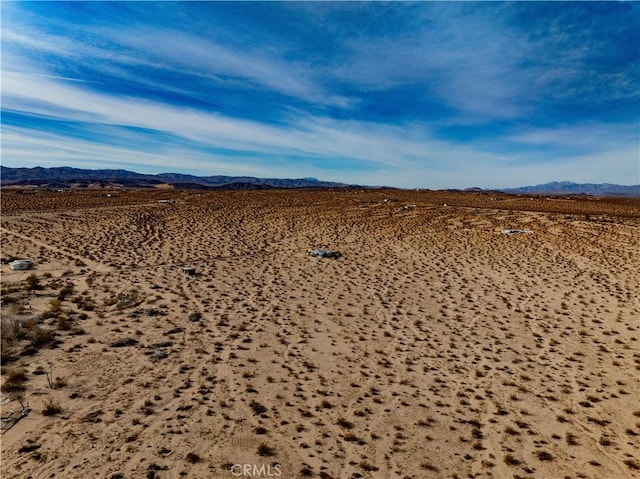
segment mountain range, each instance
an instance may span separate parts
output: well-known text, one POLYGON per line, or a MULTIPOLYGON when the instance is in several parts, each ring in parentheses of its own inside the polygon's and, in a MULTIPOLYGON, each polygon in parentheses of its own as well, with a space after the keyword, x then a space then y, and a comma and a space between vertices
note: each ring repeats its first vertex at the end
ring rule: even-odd
POLYGON ((578 194, 596 196, 617 196, 640 197, 640 185, 634 185, 628 186, 606 183, 594 184, 590 183, 584 184, 580 184, 567 181, 558 181, 544 184, 499 190, 505 193, 539 195, 565 195, 578 194))
MULTIPOLYGON (((168 185, 181 189, 211 189, 234 190, 283 188, 307 188, 364 187, 359 185, 351 185, 343 183, 323 181, 313 178, 286 179, 280 178, 262 178, 242 176, 197 176, 177 173, 143 174, 120 169, 104 169, 92 170, 67 167, 36 168, 16 168, 0 166, 0 185, 5 186, 35 186, 45 188, 94 187, 105 187, 114 186, 146 188, 168 185)), ((532 186, 491 190, 513 194, 546 195, 577 195, 640 197, 640 185, 626 186, 606 183, 594 184, 580 184, 567 181, 561 181, 532 186)), ((486 191, 479 188, 467 188, 468 191, 486 191)))
POLYGON ((315 178, 286 179, 278 178, 262 178, 239 176, 224 176, 218 175, 205 177, 176 173, 146 174, 138 173, 120 169, 102 169, 94 170, 65 167, 44 168, 40 167, 30 168, 14 168, 2 166, 0 170, 0 185, 5 186, 37 186, 46 188, 95 187, 117 186, 142 188, 163 185, 169 185, 182 189, 229 189, 233 190, 248 189, 293 188, 321 188, 350 186, 342 183, 322 181, 315 178))

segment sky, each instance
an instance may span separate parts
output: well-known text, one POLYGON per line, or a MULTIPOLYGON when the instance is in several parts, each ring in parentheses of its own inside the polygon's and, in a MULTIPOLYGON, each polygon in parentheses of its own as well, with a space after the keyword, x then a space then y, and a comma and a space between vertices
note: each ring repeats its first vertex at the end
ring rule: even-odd
POLYGON ((581 183, 640 184, 640 3, 628 2, 144 2, 1 2, 1 133, 2 165, 15 167, 60 166, 125 169, 145 173, 177 172, 204 176, 219 175, 292 178, 313 177, 328 181, 409 188, 505 188, 565 180, 581 183))

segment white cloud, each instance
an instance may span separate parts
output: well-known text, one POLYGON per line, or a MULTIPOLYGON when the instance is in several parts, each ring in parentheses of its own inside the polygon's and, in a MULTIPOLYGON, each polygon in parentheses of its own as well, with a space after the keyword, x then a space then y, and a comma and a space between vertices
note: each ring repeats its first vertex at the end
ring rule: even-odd
MULTIPOLYGON (((83 89, 81 84, 62 82, 50 77, 6 72, 3 79, 4 107, 55 118, 63 111, 65 120, 145 128, 174 135, 194 142, 192 147, 145 152, 137 149, 133 140, 130 148, 77 140, 33 131, 3 128, 3 157, 11 161, 55 160, 62 164, 105 161, 154 166, 158 168, 229 174, 248 174, 260 176, 314 176, 353 183, 438 188, 478 185, 502 187, 561 178, 629 183, 637 171, 637 142, 615 145, 620 137, 610 126, 596 125, 577 129, 524 131, 507 139, 507 143, 514 142, 556 146, 573 138, 587 143, 607 138, 602 152, 597 154, 555 158, 542 168, 534 153, 499 153, 478 144, 458 144, 435 138, 426 125, 417 123, 399 126, 305 116, 288 126, 270 125, 136 99, 111 96, 83 89), (204 146, 249 152, 234 159, 201 150, 204 146), (342 167, 322 168, 322 158, 345 161, 342 167), (360 167, 349 169, 349 161, 359 162, 360 167)), ((626 140, 633 140, 634 127, 628 127, 626 140)))
POLYGON ((538 146, 544 145, 557 148, 588 148, 595 151, 617 147, 622 143, 640 145, 640 130, 635 122, 631 123, 613 124, 589 122, 583 124, 571 125, 563 125, 552 128, 528 128, 524 131, 504 137, 506 141, 538 146))
POLYGON ((345 122, 323 119, 301 119, 297 124, 288 127, 268 125, 185 108, 174 107, 132 98, 116 97, 92 92, 58 82, 46 77, 7 72, 4 77, 5 108, 27 111, 33 114, 56 117, 63 110, 65 120, 92 122, 147 128, 164 132, 220 148, 243 150, 253 150, 260 153, 357 158, 368 162, 395 165, 403 162, 408 157, 419 157, 424 150, 424 141, 401 137, 407 134, 398 127, 388 127, 356 122, 345 122))
POLYGON ((136 165, 136 171, 153 173, 190 171, 196 174, 209 175, 219 174, 257 176, 264 173, 264 169, 253 164, 253 158, 237 158, 238 162, 230 162, 227 156, 206 153, 188 148, 166 148, 156 152, 145 152, 138 149, 122 147, 85 140, 70 138, 66 136, 42 132, 35 132, 29 129, 3 126, 2 144, 3 164, 18 166, 71 166, 83 168, 104 168, 108 165, 117 168, 131 169, 131 165, 136 165))

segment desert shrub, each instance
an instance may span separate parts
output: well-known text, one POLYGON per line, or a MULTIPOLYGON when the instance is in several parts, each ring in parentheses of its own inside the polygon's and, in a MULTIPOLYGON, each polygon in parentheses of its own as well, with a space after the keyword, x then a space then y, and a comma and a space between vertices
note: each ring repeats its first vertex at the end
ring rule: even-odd
POLYGON ((545 451, 536 451, 535 454, 541 462, 542 461, 549 461, 553 460, 553 457, 549 452, 545 451))
POLYGON ((59 301, 63 301, 67 298, 66 297, 73 293, 73 285, 69 283, 68 283, 60 290, 57 296, 57 300, 59 301))
POLYGON ((346 429, 353 429, 354 425, 354 424, 342 417, 341 417, 337 420, 336 424, 346 429))
POLYGON ((104 414, 103 410, 99 409, 86 414, 81 420, 81 422, 86 423, 98 423, 102 422, 101 416, 104 414))
POLYGON ((261 404, 255 401, 253 401, 249 404, 254 413, 254 414, 259 415, 264 414, 267 410, 267 408, 261 404))
POLYGON ((639 471, 640 469, 640 461, 633 459, 627 459, 623 461, 630 469, 639 471))
POLYGON ((609 438, 602 436, 599 440, 599 444, 605 446, 610 446, 614 444, 609 438))
POLYGON ((576 435, 570 432, 567 432, 566 435, 566 441, 568 445, 579 445, 579 443, 576 435))
POLYGON ((351 432, 346 434, 345 433, 344 439, 345 441, 350 442, 357 442, 360 440, 358 436, 355 434, 351 432))
POLYGON ((521 461, 516 458, 512 455, 511 454, 507 454, 504 458, 505 465, 506 464, 516 466, 521 464, 521 461))
POLYGON ((419 420, 417 423, 418 426, 423 427, 429 427, 433 426, 436 422, 436 420, 429 416, 427 418, 419 420))
POLYGON ((32 291, 41 290, 42 286, 40 285, 38 277, 33 272, 32 274, 28 276, 25 280, 25 289, 28 291, 32 291))
POLYGON ((3 346, 5 342, 10 342, 16 339, 18 332, 20 328, 18 322, 13 315, 7 314, 3 314, 0 320, 0 337, 2 338, 3 346))
POLYGON ((95 309, 95 305, 90 299, 82 301, 78 304, 78 308, 85 311, 92 311, 95 309))
POLYGON ((53 299, 49 301, 49 311, 55 313, 60 312, 61 310, 61 300, 57 299, 53 299))
POLYGON ((66 378, 56 377, 54 378, 52 369, 48 369, 50 370, 43 372, 46 376, 47 382, 49 386, 51 389, 55 389, 63 387, 67 385, 67 381, 66 378))
POLYGON ((258 455, 265 457, 266 456, 271 456, 275 455, 275 450, 265 442, 263 442, 258 445, 257 450, 258 455))
POLYGON ((67 316, 61 316, 59 317, 58 318, 58 329, 62 330, 67 331, 71 329, 72 325, 70 318, 67 316))
POLYGON ((59 313, 48 310, 44 311, 40 314, 40 319, 42 320, 46 320, 48 319, 57 317, 59 313))
POLYGON ((363 461, 358 465, 365 471, 376 471, 380 469, 376 466, 368 463, 369 462, 363 461))
POLYGON ((37 348, 46 345, 50 343, 54 340, 55 336, 55 331, 43 328, 37 325, 29 332, 28 337, 32 346, 37 348))
POLYGON ((118 303, 118 298, 115 296, 111 296, 104 301, 104 303, 106 306, 110 306, 114 305, 118 303))
POLYGON ((28 380, 26 375, 26 371, 22 368, 10 368, 3 372, 3 376, 4 380, 0 389, 3 393, 10 393, 22 391, 25 389, 24 383, 28 380))
POLYGON ((435 472, 439 472, 439 468, 429 462, 424 462, 420 464, 420 466, 422 469, 431 471, 435 472))
POLYGON ((62 407, 56 402, 51 397, 44 401, 42 413, 45 416, 51 416, 62 412, 62 407))

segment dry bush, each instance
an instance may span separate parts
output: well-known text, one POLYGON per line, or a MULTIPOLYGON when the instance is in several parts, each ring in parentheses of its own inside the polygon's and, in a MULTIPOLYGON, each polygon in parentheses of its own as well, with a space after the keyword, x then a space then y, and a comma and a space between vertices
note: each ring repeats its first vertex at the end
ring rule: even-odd
POLYGON ((62 407, 57 402, 52 399, 54 398, 48 398, 43 405, 42 414, 45 416, 50 416, 55 415, 63 411, 62 407))
POLYGON ((253 401, 249 404, 255 415, 261 415, 267 412, 267 408, 261 404, 255 401, 253 401))
POLYGON ((336 424, 346 429, 353 429, 354 425, 354 424, 342 417, 341 417, 337 420, 336 424))
POLYGON ((4 364, 10 361, 16 352, 16 342, 19 336, 20 328, 18 321, 11 315, 2 315, 0 322, 0 362, 4 364))
POLYGON ((363 470, 368 472, 375 471, 379 470, 380 469, 376 466, 369 463, 365 461, 361 461, 359 465, 363 470))
POLYGON ((257 450, 258 455, 262 456, 263 457, 267 457, 274 456, 275 454, 275 449, 270 446, 267 443, 263 442, 258 445, 257 450))
POLYGON ((54 340, 55 336, 55 331, 43 328, 37 325, 35 325, 32 329, 28 335, 28 338, 32 347, 38 348, 50 344, 54 340))
POLYGON ((505 464, 510 465, 516 466, 521 464, 521 461, 516 458, 512 455, 511 454, 507 454, 504 458, 504 460, 505 464))
POLYGON ((579 443, 576 435, 570 432, 567 432, 565 438, 566 436, 566 441, 568 445, 579 445, 579 443))
POLYGON ((425 470, 436 472, 439 472, 439 468, 429 462, 424 462, 420 464, 420 467, 425 470))
POLYGON ((627 467, 628 467, 633 470, 640 471, 640 461, 633 459, 627 459, 623 461, 627 467))
POLYGON ((25 288, 26 290, 31 292, 32 291, 41 290, 42 286, 40 285, 39 280, 35 273, 30 274, 25 280, 25 288))
POLYGON ((3 393, 12 393, 17 392, 24 391, 25 387, 24 384, 28 379, 26 375, 26 370, 22 368, 9 368, 2 373, 4 380, 0 389, 3 393))
POLYGON ((48 311, 52 313, 59 313, 61 310, 61 300, 57 299, 53 299, 49 301, 49 309, 48 311))
POLYGON ((59 292, 57 296, 57 300, 61 301, 65 300, 67 296, 71 295, 73 292, 74 287, 72 283, 67 283, 59 292))
POLYGON ((417 425, 421 427, 431 427, 437 422, 433 417, 429 416, 428 416, 424 419, 422 419, 417 422, 417 425))
POLYGON ((540 461, 552 461, 553 457, 549 452, 545 451, 536 451, 535 454, 540 461))

